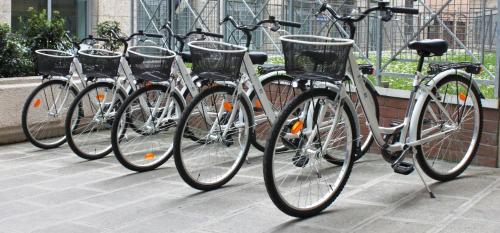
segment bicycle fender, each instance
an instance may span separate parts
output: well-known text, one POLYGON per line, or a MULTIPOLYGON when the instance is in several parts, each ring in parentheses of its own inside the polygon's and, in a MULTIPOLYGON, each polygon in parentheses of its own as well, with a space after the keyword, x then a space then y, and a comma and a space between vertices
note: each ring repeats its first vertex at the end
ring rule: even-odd
MULTIPOLYGON (((431 90, 438 83, 443 79, 451 75, 457 75, 462 76, 470 80, 472 77, 471 75, 462 70, 451 69, 446 71, 442 72, 437 75, 430 81, 426 84, 431 90)), ((413 142, 417 140, 417 126, 419 118, 419 114, 412 114, 410 121, 409 134, 409 142, 413 142)), ((423 111, 423 106, 429 94, 422 92, 418 92, 417 95, 418 95, 417 100, 415 104, 414 113, 418 113, 423 111)), ((472 78, 472 86, 478 90, 481 98, 484 98, 480 91, 479 86, 476 81, 472 78)))
MULTIPOLYGON (((283 76, 287 75, 286 72, 287 71, 275 71, 273 72, 272 72, 262 75, 258 77, 260 82, 262 83, 265 80, 272 77, 277 76, 283 76)), ((248 95, 249 95, 253 92, 254 88, 252 87, 246 91, 247 96, 248 95)))

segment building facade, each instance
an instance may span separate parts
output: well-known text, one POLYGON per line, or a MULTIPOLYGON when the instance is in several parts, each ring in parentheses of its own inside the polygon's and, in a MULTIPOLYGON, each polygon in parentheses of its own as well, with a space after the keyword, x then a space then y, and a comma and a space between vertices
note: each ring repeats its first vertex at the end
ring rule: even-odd
POLYGON ((123 32, 128 33, 132 30, 131 16, 131 12, 133 1, 127 0, 0 0, 0 23, 8 23, 15 32, 19 27, 19 18, 27 15, 27 10, 31 7, 37 10, 50 9, 53 11, 58 11, 65 20, 67 29, 80 38, 95 31, 96 25, 100 22, 108 20, 112 20, 120 22, 123 32))

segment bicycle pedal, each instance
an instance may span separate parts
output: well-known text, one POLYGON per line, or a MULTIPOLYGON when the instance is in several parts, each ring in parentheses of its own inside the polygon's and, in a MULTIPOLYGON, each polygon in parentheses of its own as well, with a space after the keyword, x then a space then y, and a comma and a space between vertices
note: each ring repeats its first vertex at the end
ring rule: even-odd
POLYGON ((405 162, 401 162, 399 163, 393 164, 391 167, 393 168, 394 172, 400 174, 404 175, 408 175, 412 173, 414 170, 415 169, 413 164, 405 162))

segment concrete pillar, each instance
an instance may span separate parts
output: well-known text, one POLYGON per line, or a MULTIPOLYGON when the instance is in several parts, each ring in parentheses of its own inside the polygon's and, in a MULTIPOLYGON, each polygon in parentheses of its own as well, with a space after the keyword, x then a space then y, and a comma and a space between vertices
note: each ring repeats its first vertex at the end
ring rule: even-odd
POLYGON ((6 23, 10 25, 11 23, 11 1, 13 0, 0 0, 0 23, 6 23))
MULTIPOLYGON (((495 92, 497 99, 497 103, 499 110, 500 108, 500 100, 499 102, 500 96, 500 46, 500 27, 497 23, 497 29, 496 27, 497 33, 496 40, 497 60, 495 86, 495 92)), ((500 149, 498 149, 497 154, 498 152, 497 163, 497 167, 500 167, 500 149)), ((496 137, 499 138, 499 142, 498 145, 500 145, 500 124, 499 125, 497 135, 499 135, 499 136, 496 137)), ((497 22, 500 23, 500 13, 497 13, 497 22)), ((497 7, 500 6, 500 0, 498 0, 497 7)), ((498 121, 500 122, 500 115, 498 121)))

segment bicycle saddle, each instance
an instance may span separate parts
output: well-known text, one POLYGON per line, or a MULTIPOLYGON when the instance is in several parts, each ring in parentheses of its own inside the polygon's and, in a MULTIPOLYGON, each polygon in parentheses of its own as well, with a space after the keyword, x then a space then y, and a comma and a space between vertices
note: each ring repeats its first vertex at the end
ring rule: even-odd
POLYGON ((261 65, 268 61, 268 57, 267 53, 264 52, 252 51, 248 53, 250 54, 249 55, 251 60, 254 65, 261 65))
POLYGON ((448 51, 448 44, 445 40, 439 39, 425 39, 427 40, 416 41, 410 42, 408 47, 410 48, 408 49, 416 50, 420 56, 426 56, 426 57, 431 55, 436 56, 441 56, 448 51))

